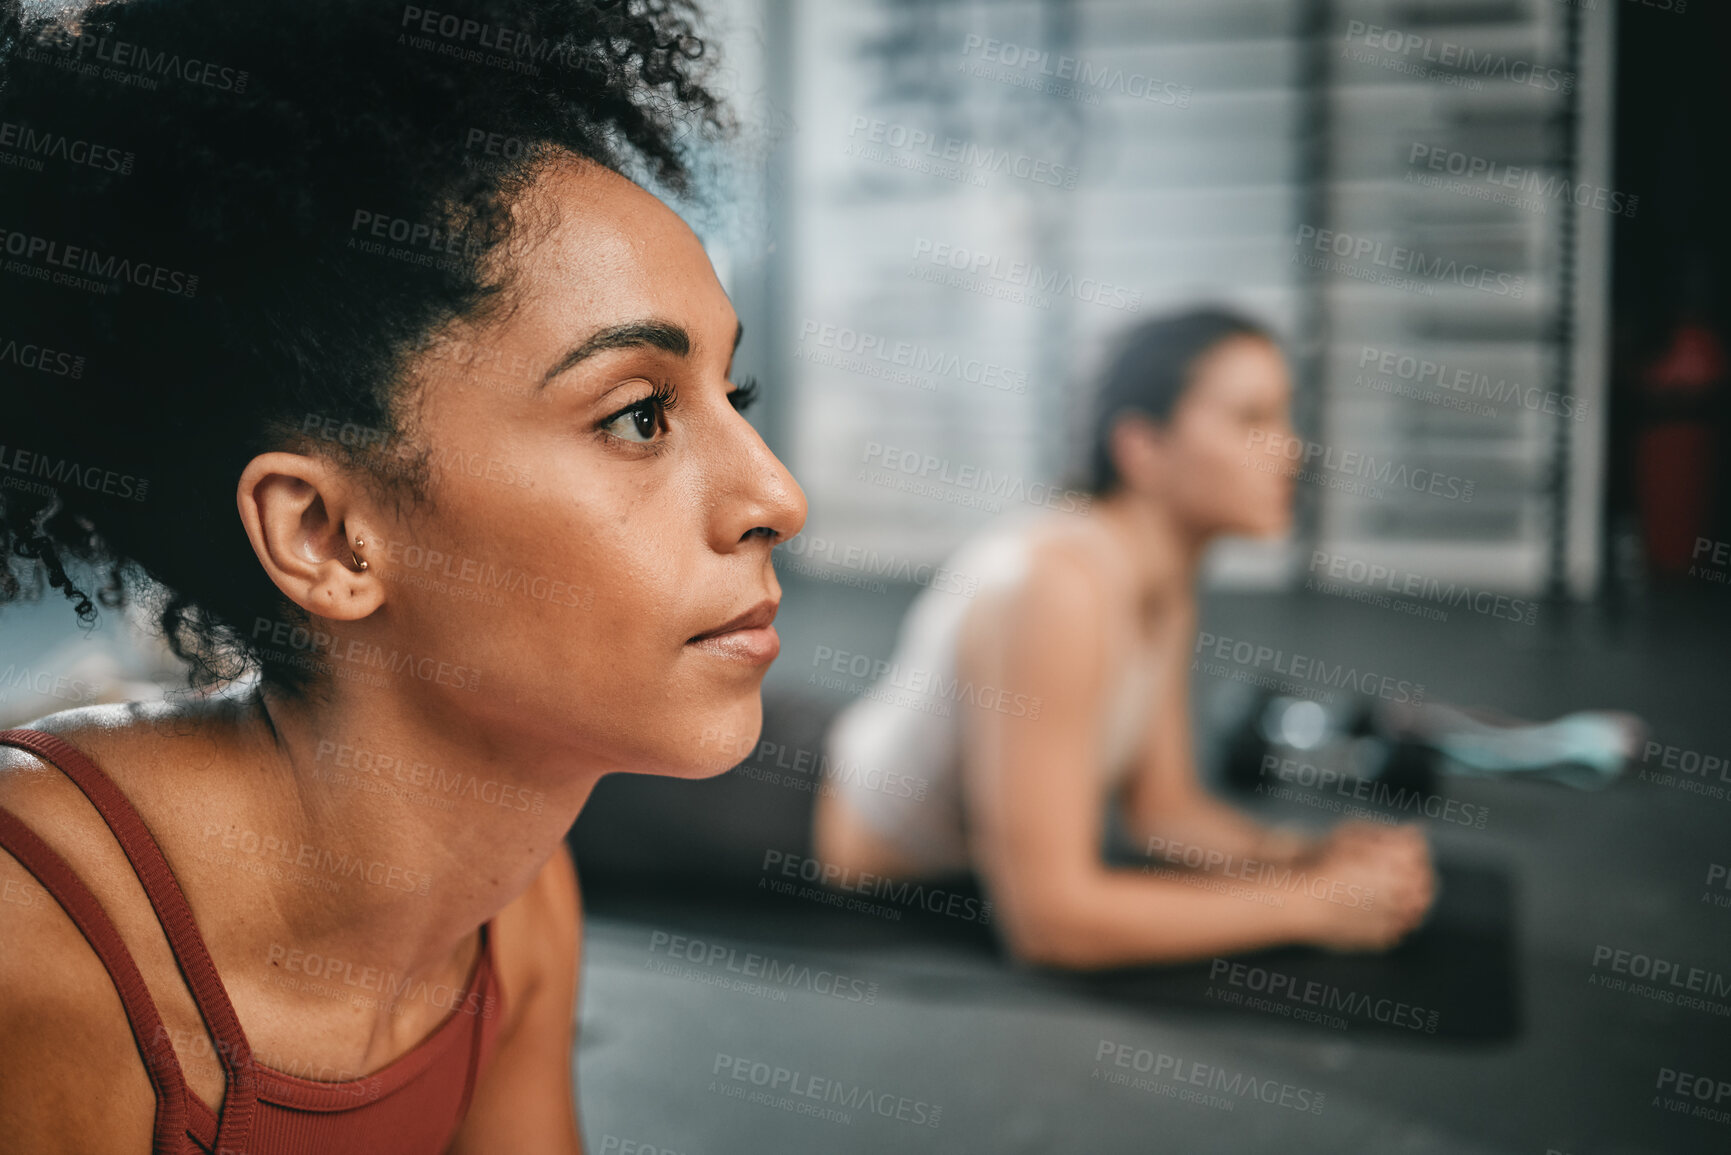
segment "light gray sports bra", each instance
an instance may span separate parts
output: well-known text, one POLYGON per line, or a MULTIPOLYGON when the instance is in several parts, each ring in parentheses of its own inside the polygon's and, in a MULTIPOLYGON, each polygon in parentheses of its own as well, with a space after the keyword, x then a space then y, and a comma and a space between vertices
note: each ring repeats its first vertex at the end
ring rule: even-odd
MULTIPOLYGON (((964 619, 980 595, 1017 584, 1026 573, 1031 545, 1053 514, 1033 514, 1003 520, 967 542, 944 564, 958 582, 928 587, 917 596, 903 622, 889 672, 839 714, 828 735, 822 772, 846 805, 924 873, 938 874, 967 870, 969 863, 961 779, 960 723, 970 694, 990 692, 959 681, 957 656, 964 619), (979 582, 973 597, 961 591, 975 579, 979 582)), ((1115 790, 1130 773, 1143 740, 1157 680, 1155 653, 1144 648, 1119 671, 1110 703, 1102 718, 1102 794, 1115 790)))

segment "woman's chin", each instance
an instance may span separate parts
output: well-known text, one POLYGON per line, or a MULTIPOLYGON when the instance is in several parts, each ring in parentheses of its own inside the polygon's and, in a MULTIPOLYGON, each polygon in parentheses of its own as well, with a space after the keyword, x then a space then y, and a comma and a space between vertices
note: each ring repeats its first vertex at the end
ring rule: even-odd
POLYGON ((1289 512, 1277 515, 1254 516, 1237 520, 1220 531, 1220 536, 1246 538, 1264 541, 1278 540, 1289 535, 1293 526, 1293 520, 1289 512))
POLYGON ((684 746, 692 756, 676 761, 666 758, 656 772, 666 776, 696 779, 713 777, 722 774, 750 758, 756 750, 762 727, 762 704, 760 695, 755 693, 734 708, 710 713, 703 717, 700 730, 695 739, 684 746))
POLYGON ((683 778, 697 780, 717 777, 732 770, 750 756, 749 752, 744 757, 704 764, 687 768, 674 775, 683 778))

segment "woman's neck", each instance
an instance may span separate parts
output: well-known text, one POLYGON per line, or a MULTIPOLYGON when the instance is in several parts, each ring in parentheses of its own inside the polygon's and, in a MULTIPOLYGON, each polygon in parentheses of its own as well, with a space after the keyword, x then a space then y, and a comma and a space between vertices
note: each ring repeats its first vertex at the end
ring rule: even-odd
POLYGON ((489 728, 399 690, 338 682, 325 697, 290 697, 266 688, 256 694, 243 749, 247 766, 256 766, 261 822, 291 846, 298 874, 339 883, 338 889, 281 883, 274 903, 284 938, 291 947, 411 976, 438 971, 479 927, 527 888, 554 852, 600 776, 571 765, 570 751, 532 750, 527 743, 501 741, 489 728))
POLYGON ((1126 490, 1119 490, 1095 500, 1090 510, 1121 550, 1130 565, 1143 605, 1161 603, 1180 593, 1187 594, 1195 588, 1209 539, 1181 523, 1168 506, 1126 490))

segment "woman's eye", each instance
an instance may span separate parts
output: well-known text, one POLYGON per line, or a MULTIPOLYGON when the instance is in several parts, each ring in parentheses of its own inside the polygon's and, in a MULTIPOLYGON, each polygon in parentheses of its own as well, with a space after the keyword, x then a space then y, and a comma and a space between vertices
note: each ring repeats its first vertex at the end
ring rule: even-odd
POLYGON ((598 428, 609 435, 634 444, 645 444, 654 440, 657 429, 664 429, 666 415, 676 404, 677 394, 670 382, 663 382, 656 385, 651 393, 602 421, 598 428))
POLYGON ((623 440, 641 444, 652 441, 660 425, 658 406, 654 398, 647 398, 610 418, 601 426, 605 431, 623 440))

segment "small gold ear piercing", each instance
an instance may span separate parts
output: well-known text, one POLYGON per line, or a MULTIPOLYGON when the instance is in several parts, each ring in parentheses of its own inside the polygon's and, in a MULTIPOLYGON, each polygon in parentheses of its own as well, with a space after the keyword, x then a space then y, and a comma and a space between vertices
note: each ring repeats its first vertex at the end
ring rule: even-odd
POLYGON ((366 571, 368 568, 368 562, 360 558, 357 551, 364 548, 364 540, 358 536, 354 540, 354 545, 351 553, 356 565, 357 571, 366 571))

